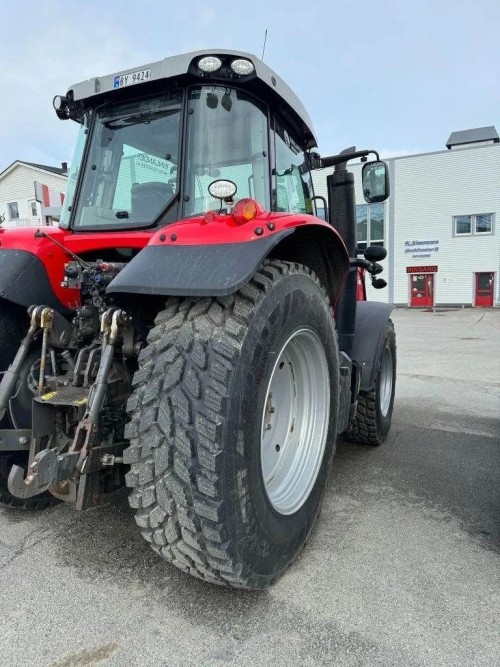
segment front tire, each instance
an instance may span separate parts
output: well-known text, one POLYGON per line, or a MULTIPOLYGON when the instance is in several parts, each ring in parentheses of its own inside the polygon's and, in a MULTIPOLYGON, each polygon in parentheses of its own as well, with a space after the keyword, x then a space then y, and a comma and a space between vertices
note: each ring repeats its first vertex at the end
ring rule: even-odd
POLYGON ((135 390, 129 401, 130 423, 126 432, 131 441, 123 459, 132 465, 126 479, 132 490, 129 500, 144 537, 158 553, 182 570, 213 583, 251 589, 264 588, 273 582, 293 560, 307 539, 321 505, 334 448, 337 419, 338 356, 335 332, 327 297, 312 271, 300 265, 267 260, 251 282, 236 294, 224 298, 170 299, 165 310, 158 315, 134 379, 135 390))
POLYGON ((366 392, 360 392, 356 414, 347 433, 347 439, 352 441, 376 446, 384 442, 391 428, 392 416, 395 395, 396 377, 396 340, 393 322, 389 320, 386 325, 383 346, 378 365, 373 390, 366 392))

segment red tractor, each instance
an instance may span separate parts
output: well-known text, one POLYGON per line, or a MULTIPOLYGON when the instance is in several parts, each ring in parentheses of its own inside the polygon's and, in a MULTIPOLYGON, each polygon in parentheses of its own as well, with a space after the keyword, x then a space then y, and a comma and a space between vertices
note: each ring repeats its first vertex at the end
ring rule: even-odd
POLYGON ((375 246, 357 254, 353 177, 346 162, 374 153, 376 160, 363 165, 363 193, 367 202, 383 202, 389 194, 388 171, 375 152, 350 149, 323 159, 310 149, 317 145, 308 114, 288 86, 258 58, 245 53, 212 50, 176 56, 143 67, 78 83, 53 101, 58 118, 79 122, 80 130, 59 228, 0 229, 0 368, 5 369, 0 386, 0 501, 6 505, 34 510, 63 500, 85 510, 125 482, 140 531, 156 552, 182 570, 212 583, 251 589, 267 587, 285 570, 304 544, 318 515, 338 435, 374 445, 382 443, 390 428, 395 386, 396 352, 390 305, 357 300, 358 280, 370 273, 375 288, 386 285, 377 275, 386 250, 375 246), (310 171, 335 164, 335 172, 329 176, 326 221, 317 217, 310 171))

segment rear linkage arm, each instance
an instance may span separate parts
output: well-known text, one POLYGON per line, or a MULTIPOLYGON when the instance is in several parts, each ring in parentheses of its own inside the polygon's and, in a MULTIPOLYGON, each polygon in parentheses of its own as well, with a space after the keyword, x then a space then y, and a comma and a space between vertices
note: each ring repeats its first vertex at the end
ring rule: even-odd
POLYGON ((20 370, 27 356, 34 337, 41 325, 42 317, 46 311, 54 311, 44 306, 32 306, 28 311, 31 317, 29 329, 20 346, 13 361, 3 376, 0 386, 0 421, 3 419, 9 403, 19 379, 20 370))
MULTIPOLYGON (((108 445, 99 446, 100 435, 99 420, 106 396, 108 375, 112 366, 116 345, 122 333, 131 326, 131 318, 125 311, 113 307, 101 315, 101 331, 103 339, 103 350, 96 379, 90 391, 87 409, 77 428, 74 438, 67 452, 62 454, 58 448, 46 449, 30 455, 30 462, 26 479, 22 467, 13 465, 8 480, 9 491, 15 496, 21 498, 30 498, 48 489, 49 486, 70 480, 75 474, 81 476, 76 499, 78 509, 84 509, 94 502, 92 496, 97 489, 92 489, 94 476, 90 474, 99 470, 105 465, 110 465, 110 461, 119 462, 107 451, 113 447, 108 445)), ((39 322, 33 314, 30 330, 15 358, 20 356, 25 344, 29 346, 39 322)))
POLYGON ((37 306, 30 306, 27 313, 31 316, 29 329, 20 346, 13 361, 3 376, 0 386, 0 422, 3 418, 20 377, 20 372, 29 352, 30 347, 38 330, 42 329, 43 333, 39 380, 37 388, 40 394, 44 388, 46 359, 47 350, 49 345, 60 348, 76 348, 72 327, 65 318, 52 308, 42 305, 37 306))

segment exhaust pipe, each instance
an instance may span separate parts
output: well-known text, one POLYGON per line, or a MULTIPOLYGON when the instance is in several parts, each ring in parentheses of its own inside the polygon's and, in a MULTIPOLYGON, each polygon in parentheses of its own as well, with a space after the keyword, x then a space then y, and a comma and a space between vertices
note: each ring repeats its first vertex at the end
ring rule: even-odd
MULTIPOLYGON (((348 254, 351 259, 356 257, 357 236, 356 232, 354 175, 347 170, 347 161, 336 164, 334 173, 327 177, 327 185, 329 208, 329 222, 340 234, 346 246, 348 254)), ((336 316, 340 350, 350 356, 354 339, 356 318, 357 270, 355 266, 351 266, 338 303, 336 316)), ((356 147, 351 147, 338 154, 351 154, 356 151, 356 147)))

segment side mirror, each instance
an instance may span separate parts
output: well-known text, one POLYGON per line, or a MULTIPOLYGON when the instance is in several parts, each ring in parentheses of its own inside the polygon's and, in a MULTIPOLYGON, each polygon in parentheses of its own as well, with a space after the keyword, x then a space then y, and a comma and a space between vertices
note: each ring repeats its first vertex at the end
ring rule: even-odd
POLYGON ((385 259, 387 255, 387 250, 382 246, 368 246, 364 252, 364 256, 367 261, 373 262, 377 262, 381 261, 385 259))
POLYGON ((375 203, 385 201, 389 196, 390 192, 390 188, 388 167, 386 163, 382 161, 374 161, 363 164, 362 173, 362 186, 364 198, 367 203, 375 203))

